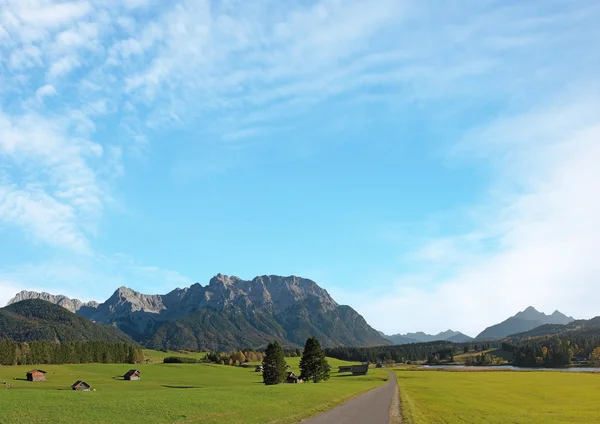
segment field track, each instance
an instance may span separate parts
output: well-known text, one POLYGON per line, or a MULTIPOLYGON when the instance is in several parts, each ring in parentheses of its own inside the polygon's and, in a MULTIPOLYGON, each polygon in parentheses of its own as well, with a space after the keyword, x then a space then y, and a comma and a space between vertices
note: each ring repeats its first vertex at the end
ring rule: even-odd
POLYGON ((358 396, 339 406, 333 409, 307 420, 301 422, 305 424, 363 424, 367 423, 372 424, 390 424, 390 410, 392 406, 397 407, 397 402, 394 402, 394 398, 398 395, 396 377, 394 373, 388 371, 390 377, 388 381, 385 385, 378 387, 358 396))

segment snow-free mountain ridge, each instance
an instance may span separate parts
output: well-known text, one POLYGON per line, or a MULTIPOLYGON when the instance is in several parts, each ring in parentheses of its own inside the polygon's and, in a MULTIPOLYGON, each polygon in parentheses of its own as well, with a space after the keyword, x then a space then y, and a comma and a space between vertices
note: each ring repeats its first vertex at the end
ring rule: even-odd
POLYGON ((451 330, 450 329, 443 332, 441 332, 435 335, 427 334, 423 332, 419 332, 403 334, 386 335, 380 332, 383 337, 395 344, 401 344, 418 343, 436 341, 449 341, 458 343, 472 341, 471 337, 460 332, 451 330))
POLYGON ((299 277, 260 276, 250 280, 243 280, 237 277, 218 274, 205 287, 197 283, 189 287, 176 289, 164 295, 147 295, 125 287, 120 287, 103 303, 86 302, 46 293, 20 292, 8 304, 27 299, 42 299, 62 306, 81 316, 100 323, 114 325, 127 334, 150 347, 178 349, 232 349, 242 347, 260 347, 274 338, 287 345, 302 346, 307 337, 316 335, 324 346, 367 346, 389 344, 378 332, 368 325, 364 318, 349 306, 338 305, 329 293, 312 280, 299 277))
POLYGON ((567 324, 575 320, 573 317, 569 317, 556 310, 550 315, 537 311, 534 307, 531 306, 500 323, 488 327, 477 336, 474 340, 490 340, 502 338, 510 335, 527 331, 546 324, 567 324))

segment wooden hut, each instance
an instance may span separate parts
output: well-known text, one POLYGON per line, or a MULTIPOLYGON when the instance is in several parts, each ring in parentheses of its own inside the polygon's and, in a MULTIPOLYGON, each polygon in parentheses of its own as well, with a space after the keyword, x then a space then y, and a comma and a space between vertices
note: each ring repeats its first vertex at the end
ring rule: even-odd
POLYGON ((140 372, 139 370, 131 369, 133 370, 129 370, 124 376, 124 379, 132 381, 133 380, 140 380, 140 372))
POLYGON ((290 384, 294 384, 303 383, 303 380, 297 376, 294 372, 288 372, 287 375, 286 379, 286 383, 290 384))
POLYGON ((368 371, 368 368, 369 364, 367 363, 359 365, 354 365, 351 367, 351 371, 353 375, 366 375, 368 371))
POLYGON ((46 381, 46 372, 42 370, 36 369, 30 370, 32 371, 27 372, 26 377, 28 381, 46 381))
POLYGON ((338 368, 338 372, 342 373, 343 372, 352 372, 352 366, 339 366, 338 368))
POLYGON ((91 388, 91 386, 84 381, 80 380, 76 381, 71 387, 73 390, 84 391, 89 391, 91 388))
POLYGON ((255 369, 255 372, 261 372, 263 371, 263 367, 262 365, 258 365, 255 369))

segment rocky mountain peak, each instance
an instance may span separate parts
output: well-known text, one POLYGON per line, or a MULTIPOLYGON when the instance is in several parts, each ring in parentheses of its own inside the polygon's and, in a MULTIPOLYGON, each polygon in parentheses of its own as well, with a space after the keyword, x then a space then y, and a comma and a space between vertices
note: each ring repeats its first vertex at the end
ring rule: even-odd
POLYGON ((27 291, 23 290, 15 295, 6 305, 10 305, 24 300, 35 299, 44 300, 59 305, 72 312, 76 312, 83 307, 90 307, 95 308, 99 304, 96 302, 83 302, 78 299, 72 299, 62 294, 54 295, 44 292, 27 291))
POLYGON ((99 309, 108 309, 111 311, 129 311, 133 312, 140 311, 158 313, 166 307, 163 304, 161 295, 146 295, 124 286, 120 286, 106 302, 101 305, 99 309))

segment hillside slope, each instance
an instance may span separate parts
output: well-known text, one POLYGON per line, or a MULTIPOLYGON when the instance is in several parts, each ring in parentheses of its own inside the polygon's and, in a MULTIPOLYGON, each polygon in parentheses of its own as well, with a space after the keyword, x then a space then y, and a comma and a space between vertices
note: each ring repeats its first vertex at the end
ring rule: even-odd
POLYGON ((134 343, 130 337, 113 327, 96 324, 82 317, 78 316, 64 308, 43 300, 35 299, 21 301, 0 309, 0 339, 9 339, 17 342, 36 341, 54 341, 59 342, 92 341, 121 342, 130 344, 134 343))

